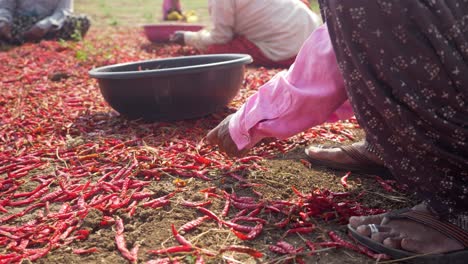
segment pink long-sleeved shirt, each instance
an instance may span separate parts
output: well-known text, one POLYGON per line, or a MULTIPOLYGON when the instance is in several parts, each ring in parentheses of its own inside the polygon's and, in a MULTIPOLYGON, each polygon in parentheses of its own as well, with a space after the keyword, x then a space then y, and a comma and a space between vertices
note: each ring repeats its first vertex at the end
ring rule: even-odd
POLYGON ((252 147, 264 138, 271 137, 282 139, 292 136, 309 128, 327 122, 333 122, 352 117, 353 113, 351 106, 347 100, 343 79, 339 71, 335 56, 326 25, 322 25, 310 35, 302 47, 294 63, 288 70, 279 73, 259 89, 257 93, 251 96, 246 102, 232 117, 229 124, 229 132, 239 150, 252 147))

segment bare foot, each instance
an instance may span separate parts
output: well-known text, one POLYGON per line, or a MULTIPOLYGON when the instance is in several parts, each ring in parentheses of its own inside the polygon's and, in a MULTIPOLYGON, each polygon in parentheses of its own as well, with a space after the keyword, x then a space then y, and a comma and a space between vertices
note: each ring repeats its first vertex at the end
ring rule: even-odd
MULTIPOLYGON (((373 240, 383 244, 388 247, 399 249, 420 254, 430 254, 443 253, 460 250, 464 248, 460 242, 448 237, 434 229, 414 221, 404 219, 390 220, 383 215, 363 217, 350 217, 350 224, 359 234, 370 237, 373 240), (368 224, 373 224, 377 225, 379 232, 372 233, 368 224)), ((429 212, 425 205, 418 205, 412 208, 416 211, 429 212)))

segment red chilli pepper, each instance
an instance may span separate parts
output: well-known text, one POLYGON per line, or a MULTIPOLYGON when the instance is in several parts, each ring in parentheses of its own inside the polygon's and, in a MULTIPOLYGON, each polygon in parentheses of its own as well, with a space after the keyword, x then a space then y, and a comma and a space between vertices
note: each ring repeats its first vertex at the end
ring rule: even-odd
POLYGON ((305 234, 313 232, 315 230, 315 226, 311 226, 309 227, 300 227, 287 230, 284 234, 283 237, 289 235, 287 234, 296 233, 300 233, 305 234))
POLYGON ((379 184, 380 184, 382 188, 388 192, 395 192, 394 188, 380 177, 379 176, 375 176, 375 178, 379 184))
POLYGON ((179 230, 181 230, 185 232, 187 232, 197 227, 206 220, 210 218, 210 217, 205 215, 189 222, 188 222, 180 227, 179 230))
POLYGON ((194 207, 192 208, 199 207, 204 207, 211 204, 212 203, 209 199, 208 201, 196 203, 188 201, 184 201, 180 204, 187 207, 194 207))
POLYGON ((347 180, 349 176, 351 173, 352 172, 347 172, 340 180, 340 181, 344 188, 348 188, 349 186, 347 182, 347 180))
POLYGON ((174 225, 175 224, 171 224, 171 229, 174 237, 179 243, 179 244, 187 246, 193 247, 193 245, 181 235, 178 233, 174 225))
POLYGON ((149 250, 148 253, 150 254, 157 255, 175 253, 186 253, 191 252, 195 249, 191 246, 184 245, 180 246, 176 246, 158 250, 149 250))
POLYGON ((79 254, 78 255, 94 253, 98 252, 98 249, 95 247, 91 247, 93 248, 84 249, 82 248, 78 249, 74 249, 71 251, 75 254, 79 254))
POLYGON ((255 258, 259 258, 263 257, 263 253, 255 249, 249 247, 238 245, 230 245, 232 246, 225 247, 220 250, 220 253, 223 253, 227 251, 231 251, 240 253, 244 253, 249 255, 255 258))
POLYGON ((123 222, 121 218, 117 217, 115 225, 116 227, 116 232, 115 239, 117 247, 118 251, 119 250, 123 257, 130 261, 132 263, 136 263, 138 259, 136 255, 132 254, 127 248, 124 236, 123 237, 124 227, 123 222))
POLYGON ((219 223, 220 223, 224 222, 215 214, 211 211, 203 207, 200 207, 197 209, 209 217, 215 220, 219 223))

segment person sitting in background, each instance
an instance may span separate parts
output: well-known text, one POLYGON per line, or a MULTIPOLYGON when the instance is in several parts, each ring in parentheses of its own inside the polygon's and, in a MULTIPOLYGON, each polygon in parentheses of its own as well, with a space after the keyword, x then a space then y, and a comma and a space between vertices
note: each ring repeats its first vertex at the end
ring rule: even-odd
POLYGON ((163 19, 166 20, 172 20, 179 21, 183 19, 182 9, 181 5, 180 0, 164 0, 162 9, 163 13, 163 19))
POLYGON ((198 21, 198 17, 195 11, 191 10, 184 12, 182 10, 182 6, 179 0, 164 0, 163 3, 162 9, 163 13, 163 20, 168 21, 175 21, 186 22, 190 23, 198 21))
POLYGON ((73 0, 0 0, 0 40, 13 44, 20 44, 26 41, 32 42, 44 39, 65 39, 63 40, 78 39, 84 37, 90 26, 90 20, 85 16, 77 16, 73 15, 73 0))
POLYGON ((179 31, 172 36, 171 41, 175 43, 190 45, 207 54, 226 53, 244 53, 249 54, 253 57, 255 65, 270 67, 289 67, 293 62, 303 43, 311 33, 315 29, 321 24, 320 17, 309 9, 301 0, 209 0, 208 4, 213 26, 211 30, 202 30, 198 32, 191 32, 179 31))

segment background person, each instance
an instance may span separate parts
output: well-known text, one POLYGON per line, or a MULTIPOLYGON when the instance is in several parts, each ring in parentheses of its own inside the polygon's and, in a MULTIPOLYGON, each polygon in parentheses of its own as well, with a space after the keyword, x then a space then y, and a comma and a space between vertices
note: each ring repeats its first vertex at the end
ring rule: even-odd
POLYGON ((209 0, 208 4, 213 26, 210 30, 204 30, 197 32, 176 32, 172 38, 173 42, 192 46, 205 53, 211 54, 220 53, 244 53, 249 54, 253 57, 255 65, 271 67, 289 67, 293 62, 302 45, 314 29, 320 25, 320 18, 299 0, 209 0))
POLYGON ((79 16, 73 15, 73 0, 0 0, 0 39, 7 42, 19 44, 25 41, 38 41, 41 39, 61 39, 68 40, 77 37, 84 37, 90 26, 90 20, 85 16, 79 16))
POLYGON ((163 14, 163 19, 166 20, 174 20, 178 21, 183 19, 182 8, 182 4, 181 6, 180 0, 163 0, 163 4, 162 8, 163 14))

